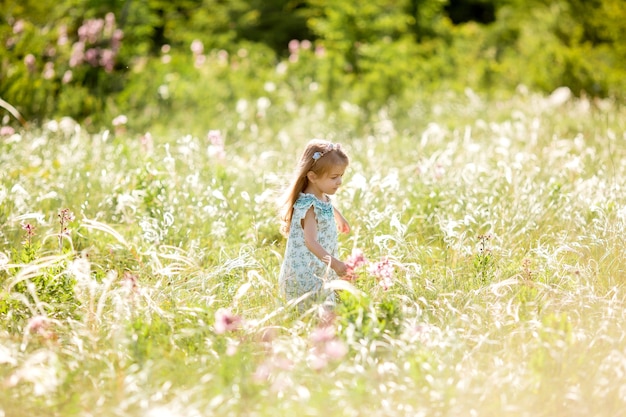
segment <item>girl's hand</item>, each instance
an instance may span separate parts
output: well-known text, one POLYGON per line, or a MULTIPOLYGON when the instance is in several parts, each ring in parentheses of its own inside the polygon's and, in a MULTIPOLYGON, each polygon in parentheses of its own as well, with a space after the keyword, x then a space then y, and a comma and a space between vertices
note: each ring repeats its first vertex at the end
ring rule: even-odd
POLYGON ((338 230, 340 233, 344 233, 346 234, 350 232, 350 227, 347 221, 343 215, 335 208, 334 209, 334 215, 338 230))
POLYGON ((337 222, 339 223, 337 224, 339 232, 342 233, 348 234, 350 232, 350 228, 349 224, 345 221, 341 222, 337 222))
POLYGON ((336 273, 340 278, 346 276, 348 273, 348 269, 347 265, 343 262, 338 260, 333 260, 331 266, 336 273))

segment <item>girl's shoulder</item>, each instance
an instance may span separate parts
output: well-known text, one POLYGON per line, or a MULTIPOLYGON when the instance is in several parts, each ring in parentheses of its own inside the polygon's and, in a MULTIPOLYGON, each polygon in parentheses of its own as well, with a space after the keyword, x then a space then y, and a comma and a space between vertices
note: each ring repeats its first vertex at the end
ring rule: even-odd
POLYGON ((323 201, 319 199, 314 195, 305 193, 300 193, 296 201, 294 206, 300 208, 307 208, 312 205, 319 208, 332 208, 332 203, 328 197, 328 201, 323 201))

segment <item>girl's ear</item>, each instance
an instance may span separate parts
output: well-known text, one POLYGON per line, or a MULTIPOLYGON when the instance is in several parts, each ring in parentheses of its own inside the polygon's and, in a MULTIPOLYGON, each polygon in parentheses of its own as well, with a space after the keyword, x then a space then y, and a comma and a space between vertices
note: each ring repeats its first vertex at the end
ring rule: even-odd
POLYGON ((313 171, 309 171, 308 170, 307 175, 308 180, 312 182, 317 179, 317 175, 313 171))

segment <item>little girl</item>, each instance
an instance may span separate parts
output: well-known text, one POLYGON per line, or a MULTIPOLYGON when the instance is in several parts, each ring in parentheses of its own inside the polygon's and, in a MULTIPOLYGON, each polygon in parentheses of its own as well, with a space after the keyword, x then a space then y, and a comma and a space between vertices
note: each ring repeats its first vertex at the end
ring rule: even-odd
POLYGON ((338 144, 334 144, 323 140, 313 139, 307 145, 300 159, 293 181, 287 190, 281 214, 282 227, 281 232, 288 238, 286 250, 279 278, 279 284, 287 299, 292 300, 307 295, 309 299, 335 304, 334 292, 323 290, 323 282, 347 275, 347 265, 337 258, 337 232, 349 233, 350 228, 346 220, 330 201, 329 196, 335 194, 342 182, 342 178, 349 163, 349 159, 338 144))

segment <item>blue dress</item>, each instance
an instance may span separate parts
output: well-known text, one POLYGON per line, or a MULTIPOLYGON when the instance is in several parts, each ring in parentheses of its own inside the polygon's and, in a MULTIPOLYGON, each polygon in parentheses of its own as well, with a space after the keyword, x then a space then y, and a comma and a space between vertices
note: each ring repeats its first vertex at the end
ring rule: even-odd
POLYGON ((287 300, 293 300, 310 292, 309 300, 319 300, 335 304, 335 296, 333 291, 323 289, 323 283, 337 278, 336 273, 325 263, 320 260, 306 247, 302 222, 308 210, 313 206, 317 224, 317 238, 320 245, 333 257, 337 257, 338 235, 332 202, 325 202, 310 194, 301 193, 293 206, 293 212, 285 254, 279 277, 279 284, 287 300))

